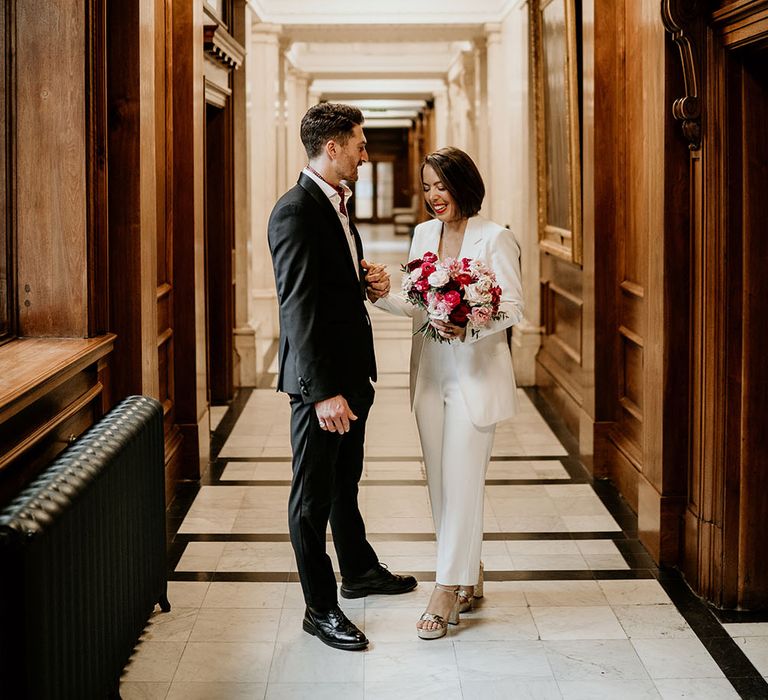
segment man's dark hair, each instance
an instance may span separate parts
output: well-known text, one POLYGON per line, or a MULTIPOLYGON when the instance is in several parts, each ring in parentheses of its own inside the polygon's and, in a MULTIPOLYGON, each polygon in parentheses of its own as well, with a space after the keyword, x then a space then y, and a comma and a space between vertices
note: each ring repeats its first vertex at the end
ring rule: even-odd
POLYGON ((362 112, 357 108, 346 104, 328 103, 320 103, 310 108, 302 119, 300 133, 302 142, 310 160, 320 155, 326 143, 330 140, 336 141, 343 146, 351 136, 355 126, 363 124, 364 120, 362 112))
MULTIPOLYGON (((446 147, 427 155, 421 167, 421 176, 423 180, 423 170, 426 165, 431 166, 442 183, 454 200, 462 217, 467 218, 477 215, 480 211, 485 194, 485 187, 481 176, 475 164, 468 154, 455 147, 446 147)), ((427 200, 425 206, 430 215, 434 217, 435 213, 427 200)))

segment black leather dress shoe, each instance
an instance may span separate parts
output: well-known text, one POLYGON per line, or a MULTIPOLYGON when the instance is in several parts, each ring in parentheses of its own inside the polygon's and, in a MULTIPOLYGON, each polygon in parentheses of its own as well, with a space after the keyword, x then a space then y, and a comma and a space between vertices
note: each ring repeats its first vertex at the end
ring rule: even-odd
POLYGON ((391 573, 384 565, 378 563, 375 567, 359 577, 353 578, 343 578, 340 591, 343 598, 357 598, 364 597, 370 594, 400 594, 413 590, 417 585, 416 579, 412 576, 404 576, 391 573))
POLYGON ((346 616, 337 605, 326 612, 319 612, 306 608, 303 623, 304 631, 319 638, 324 643, 332 647, 344 650, 360 650, 365 648, 369 642, 365 636, 346 616))

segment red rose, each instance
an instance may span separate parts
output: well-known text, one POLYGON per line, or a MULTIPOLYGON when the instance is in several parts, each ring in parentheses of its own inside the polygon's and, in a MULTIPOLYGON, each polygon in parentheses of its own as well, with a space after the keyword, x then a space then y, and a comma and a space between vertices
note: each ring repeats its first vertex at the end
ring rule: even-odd
POLYGON ((468 270, 470 265, 471 259, 467 258, 462 258, 461 262, 463 271, 464 270, 468 270))
POLYGON ((426 261, 421 267, 421 271, 422 277, 427 277, 433 273, 436 269, 434 265, 426 261))
POLYGON ((448 291, 444 296, 445 301, 452 309, 461 303, 461 295, 456 291, 448 291))
POLYGON ((449 316, 449 320, 456 325, 463 326, 467 324, 468 317, 471 310, 468 304, 462 302, 453 309, 449 316))
POLYGON ((472 283, 472 277, 467 273, 459 273, 455 278, 456 282, 462 287, 464 287, 472 283))
POLYGON ((426 252, 423 257, 423 261, 428 263, 432 263, 436 262, 438 258, 436 254, 432 252, 426 252))
POLYGON ((412 271, 418 267, 422 265, 423 260, 419 258, 416 259, 411 261, 406 264, 406 269, 407 267, 408 271, 412 271))
POLYGON ((414 283, 414 288, 420 292, 426 292, 430 286, 428 280, 424 278, 421 278, 414 283))

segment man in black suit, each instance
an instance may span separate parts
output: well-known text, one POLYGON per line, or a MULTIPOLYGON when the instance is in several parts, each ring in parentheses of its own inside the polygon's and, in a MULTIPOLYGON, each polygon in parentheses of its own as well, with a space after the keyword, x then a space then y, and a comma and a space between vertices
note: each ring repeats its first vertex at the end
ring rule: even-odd
POLYGON ((389 278, 382 266, 369 265, 363 258, 361 241, 345 207, 352 192, 342 181, 357 181, 359 165, 367 161, 362 112, 351 106, 325 103, 312 107, 301 121, 301 136, 309 160, 296 185, 277 202, 270 217, 268 231, 280 309, 279 390, 290 394, 293 474, 289 506, 289 528, 306 604, 303 629, 331 646, 343 649, 363 649, 369 641, 338 607, 336 582, 325 540, 329 519, 342 576, 341 595, 350 599, 373 593, 395 594, 411 590, 417 585, 414 577, 393 575, 381 563, 367 539, 357 500, 359 479, 362 473, 365 422, 373 400, 376 369, 370 320, 364 303, 366 294, 372 301, 389 291, 389 278))

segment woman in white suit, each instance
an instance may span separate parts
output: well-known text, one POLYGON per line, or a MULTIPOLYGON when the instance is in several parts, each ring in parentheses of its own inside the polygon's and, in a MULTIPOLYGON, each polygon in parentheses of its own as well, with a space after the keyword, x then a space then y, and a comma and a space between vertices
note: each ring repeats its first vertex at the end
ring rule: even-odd
MULTIPOLYGON (((439 335, 452 342, 439 343, 416 333, 413 337, 410 361, 411 404, 416 416, 425 464, 437 542, 436 585, 424 614, 417 623, 418 636, 428 640, 446 635, 447 625, 458 623, 458 612, 471 609, 475 586, 478 582, 483 529, 484 480, 491 454, 496 423, 516 414, 516 388, 506 329, 522 320, 523 306, 519 246, 510 230, 478 216, 485 192, 483 181, 471 157, 457 148, 445 148, 426 156, 421 172, 426 208, 434 218, 416 227, 408 260, 420 258, 427 252, 435 252, 439 258, 480 259, 494 271, 502 291, 500 306, 507 318, 492 323, 475 334, 449 322, 432 321, 439 335)), ((377 307, 399 315, 412 316, 414 332, 426 322, 426 312, 407 302, 402 294, 391 294, 375 302, 377 307)))

